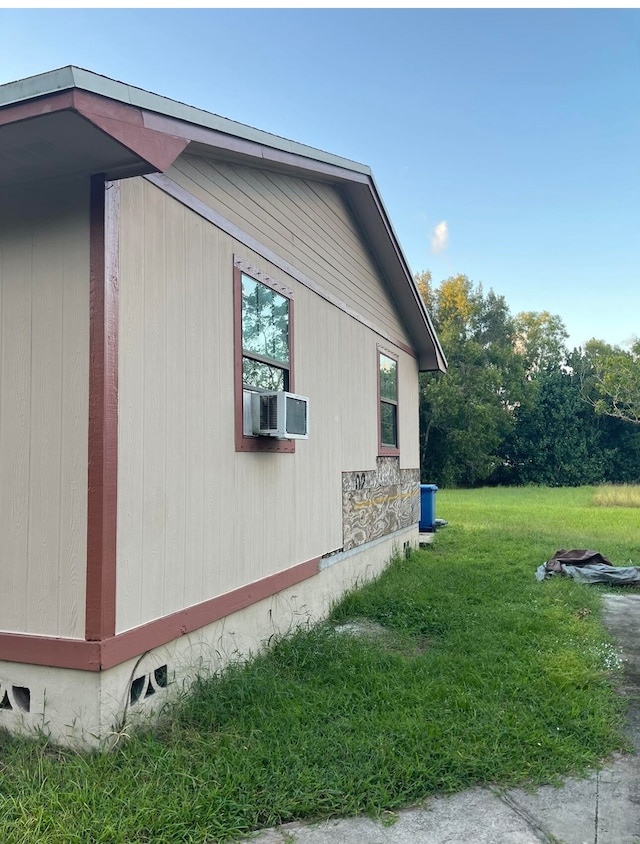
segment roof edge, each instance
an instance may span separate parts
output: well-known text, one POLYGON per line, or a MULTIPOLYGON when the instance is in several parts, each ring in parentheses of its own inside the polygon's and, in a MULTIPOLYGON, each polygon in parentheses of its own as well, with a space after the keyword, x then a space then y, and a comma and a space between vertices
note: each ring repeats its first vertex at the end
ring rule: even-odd
POLYGON ((0 85, 0 107, 17 104, 25 100, 48 95, 74 87, 74 69, 71 65, 0 85))
MULTIPOLYGON (((343 173, 332 172, 344 180, 344 185, 366 190, 368 197, 366 218, 370 221, 364 232, 372 225, 388 245, 382 250, 390 279, 397 279, 393 286, 400 289, 401 309, 407 308, 408 327, 416 343, 421 371, 446 371, 447 363, 429 314, 418 292, 412 273, 369 167, 353 161, 234 121, 215 114, 75 66, 69 65, 47 72, 0 85, 0 109, 50 97, 65 91, 79 90, 141 111, 143 116, 160 115, 148 125, 165 134, 171 134, 171 124, 177 121, 197 128, 176 134, 193 140, 198 138, 198 128, 203 134, 203 143, 211 142, 206 129, 244 143, 244 153, 275 161, 279 159, 291 166, 293 158, 298 159, 303 170, 328 172, 332 168, 339 168, 343 173), (426 349, 418 339, 426 328, 433 349, 426 349)), ((369 231, 370 247, 379 259, 381 247, 369 231)), ((232 142, 221 139, 221 146, 232 142)))
POLYGON ((373 175, 369 179, 369 188, 381 218, 387 230, 388 237, 396 252, 396 258, 403 274, 418 312, 426 325, 429 334, 433 342, 436 366, 431 368, 421 363, 421 371, 435 371, 446 372, 448 368, 448 363, 428 310, 419 292, 414 276, 392 223, 373 175))
POLYGON ((371 177, 371 169, 365 165, 282 137, 145 90, 75 66, 70 65, 58 69, 0 85, 0 108, 26 100, 42 97, 65 90, 76 88, 146 110, 261 144, 268 147, 336 166, 371 177))

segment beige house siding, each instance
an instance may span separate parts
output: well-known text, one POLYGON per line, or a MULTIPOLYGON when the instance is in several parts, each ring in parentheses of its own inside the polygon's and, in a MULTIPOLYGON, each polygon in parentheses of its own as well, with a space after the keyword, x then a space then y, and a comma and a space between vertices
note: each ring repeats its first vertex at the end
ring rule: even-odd
POLYGON ((82 638, 84 634, 86 555, 88 378, 89 321, 89 182, 85 181, 30 184, 3 190, 0 203, 0 569, 4 581, 0 593, 0 631, 82 638))
POLYGON ((169 177, 263 244, 269 247, 299 270, 367 319, 402 342, 411 343, 368 250, 363 244, 361 234, 341 195, 332 185, 234 164, 218 162, 191 155, 184 155, 166 172, 169 177))
POLYGON ((399 355, 399 411, 401 431, 399 464, 401 469, 409 469, 418 468, 420 464, 419 405, 419 379, 418 364, 416 359, 401 351, 399 355))
MULTIPOLYGON (((375 470, 377 453, 377 353, 379 336, 142 178, 121 182, 119 411, 117 589, 117 633, 342 548, 342 471, 375 470), (295 306, 295 390, 310 397, 310 439, 297 442, 295 454, 240 453, 235 451, 234 420, 233 255, 293 289, 295 306)), ((417 392, 416 360, 396 348, 400 361, 400 395, 407 394, 407 408, 401 413, 401 436, 409 440, 416 432, 416 399, 409 397, 412 381, 417 392)), ((407 447, 407 460, 417 460, 417 444, 407 447)))

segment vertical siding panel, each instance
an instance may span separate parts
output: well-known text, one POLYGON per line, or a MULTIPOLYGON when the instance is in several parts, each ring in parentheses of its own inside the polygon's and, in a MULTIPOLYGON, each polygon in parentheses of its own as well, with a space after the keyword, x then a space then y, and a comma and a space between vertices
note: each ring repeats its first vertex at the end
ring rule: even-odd
POLYGON ((62 308, 60 298, 61 277, 60 256, 57 246, 61 239, 58 221, 51 222, 45 234, 42 230, 33 247, 33 274, 39 279, 38 294, 32 298, 32 375, 31 394, 32 422, 31 433, 29 562, 28 589, 30 596, 28 621, 29 629, 39 626, 50 633, 59 630, 56 595, 58 590, 60 465, 62 369, 61 353, 62 337, 62 308))
POLYGON ((29 484, 31 397, 31 314, 32 280, 31 263, 32 233, 15 229, 3 219, 0 229, 0 242, 2 312, 1 335, 2 351, 0 393, 0 518, 2 541, 0 545, 0 561, 6 588, 0 589, 0 629, 18 631, 28 630, 26 622, 29 601, 28 580, 29 484))
MULTIPOLYGON (((340 386, 350 369, 341 356, 341 345, 344 328, 336 319, 337 312, 325 303, 321 303, 311 294, 300 290, 296 307, 296 378, 300 392, 310 397, 309 419, 311 439, 300 446, 296 469, 296 519, 300 524, 317 525, 319 519, 324 519, 322 553, 339 548, 342 543, 341 516, 342 424, 348 424, 353 410, 351 403, 345 404, 342 400, 340 386)), ((314 556, 318 547, 316 529, 309 555, 314 556)), ((296 549, 293 543, 289 549, 290 558, 295 559, 296 549)))
MULTIPOLYGON (((280 537, 285 535, 283 522, 296 524, 296 513, 288 509, 286 498, 295 459, 291 460, 291 456, 287 455, 288 463, 284 465, 280 454, 248 455, 259 459, 254 462, 259 464, 257 472, 252 472, 253 477, 246 478, 253 494, 251 503, 252 512, 256 514, 256 521, 260 526, 259 532, 247 529, 248 536, 251 541, 248 554, 240 557, 241 566, 238 572, 238 579, 245 582, 265 576, 271 571, 284 567, 280 537)), ((250 474, 249 461, 247 461, 247 474, 250 474)))
POLYGON ((419 468, 420 464, 419 401, 419 391, 417 385, 419 381, 418 366, 417 361, 405 353, 401 353, 399 363, 399 406, 400 468, 412 469, 419 468))
POLYGON ((267 550, 266 545, 269 538, 264 535, 265 520, 264 516, 262 466, 260 459, 267 455, 249 453, 236 455, 235 488, 231 497, 235 505, 234 510, 237 515, 234 527, 234 543, 230 560, 221 561, 224 565, 224 570, 220 572, 220 582, 222 591, 228 591, 234 582, 247 582, 244 575, 251 559, 255 560, 254 574, 248 581, 259 579, 263 575, 267 550), (261 545, 256 549, 255 544, 261 545))
POLYGON ((83 378, 81 358, 88 348, 88 309, 71 304, 78 297, 87 303, 88 249, 81 243, 88 227, 88 194, 86 181, 78 180, 5 189, 0 197, 0 532, 0 566, 5 584, 0 593, 0 629, 46 635, 81 636, 84 613, 84 567, 86 559, 86 433, 74 412, 87 406, 86 360, 83 378), (74 348, 72 359, 67 361, 66 350, 74 348), (71 312, 64 305, 68 296, 71 312))
POLYGON ((166 328, 166 274, 163 236, 165 228, 165 203, 159 193, 145 183, 145 231, 144 235, 145 263, 144 283, 145 287, 144 402, 143 480, 144 486, 143 517, 143 588, 141 598, 141 613, 144 620, 161 616, 165 597, 165 586, 162 576, 164 568, 164 541, 167 514, 166 501, 166 328))
MULTIPOLYGON (((89 266, 89 230, 88 219, 74 214, 74 234, 69 236, 62 258, 63 289, 60 298, 62 309, 62 370, 63 374, 61 424, 63 434, 61 448, 60 518, 60 549, 58 583, 64 583, 68 578, 69 588, 60 589, 58 595, 58 615, 61 623, 67 622, 68 635, 83 637, 85 620, 84 601, 77 600, 79 595, 84 595, 86 580, 87 484, 86 456, 88 447, 88 394, 84 386, 88 383, 89 335, 87 315, 89 311, 89 284, 78 284, 76 269, 77 256, 81 256, 83 264, 89 266)), ((82 184, 79 197, 88 203, 88 185, 82 184)))
POLYGON ((144 516, 143 459, 144 437, 144 327, 145 292, 144 233, 146 222, 142 180, 130 179, 121 181, 120 269, 119 380, 118 480, 117 579, 117 611, 116 630, 121 631, 136 625, 141 614, 141 597, 145 584, 143 580, 143 546, 142 537, 144 516))
POLYGON ((86 553, 86 528, 88 365, 88 180, 75 180, 26 185, 3 191, 0 197, 0 295, 2 302, 0 384, 0 566, 6 587, 0 590, 0 629, 36 634, 81 637, 83 632, 86 553))
POLYGON ((204 340, 207 335, 205 328, 210 316, 204 305, 205 263, 203 253, 203 220, 185 211, 184 232, 185 236, 184 267, 185 311, 185 331, 186 391, 189 398, 189 411, 186 417, 186 460, 187 474, 185 490, 186 500, 186 510, 185 563, 182 567, 182 588, 186 605, 197 603, 202 595, 205 517, 205 457, 204 406, 207 383, 204 372, 204 340))
MULTIPOLYGON (((222 548, 227 534, 233 533, 233 522, 228 513, 231 490, 227 471, 223 468, 225 452, 229 450, 229 444, 224 433, 224 425, 229 394, 224 380, 231 358, 221 337, 224 331, 224 321, 229 319, 228 304, 221 269, 225 256, 232 260, 228 251, 224 247, 218 230, 204 223, 201 254, 202 296, 204 318, 203 331, 203 425, 204 439, 202 447, 204 497, 203 504, 203 557, 199 571, 200 578, 197 586, 200 595, 216 594, 220 567, 229 565, 232 558, 231 548, 227 556, 222 548)), ((235 449, 232 440, 230 450, 235 449)))
POLYGON ((184 606, 184 567, 185 551, 186 469, 187 465, 186 442, 187 418, 196 411, 202 397, 186 390, 185 286, 185 211, 176 203, 165 203, 164 244, 166 280, 166 441, 164 445, 166 469, 165 485, 166 495, 166 516, 163 583, 165 588, 165 598, 162 605, 162 612, 172 612, 184 606))
POLYGON ((341 359, 351 361, 349 376, 340 378, 339 387, 339 396, 340 406, 346 415, 342 425, 342 446, 343 462, 342 471, 361 471, 368 468, 374 469, 378 449, 377 432, 377 372, 376 337, 346 316, 340 320, 341 330, 338 345, 341 349, 341 359))
POLYGON ((234 424, 234 396, 233 269, 233 248, 231 239, 217 231, 215 240, 207 238, 208 251, 207 262, 211 267, 212 292, 207 309, 214 329, 206 344, 208 365, 212 368, 210 383, 211 391, 207 396, 206 416, 210 432, 204 453, 207 460, 207 513, 209 521, 205 539, 205 586, 210 595, 227 590, 237 566, 236 538, 246 512, 241 503, 239 510, 235 497, 238 482, 234 424))

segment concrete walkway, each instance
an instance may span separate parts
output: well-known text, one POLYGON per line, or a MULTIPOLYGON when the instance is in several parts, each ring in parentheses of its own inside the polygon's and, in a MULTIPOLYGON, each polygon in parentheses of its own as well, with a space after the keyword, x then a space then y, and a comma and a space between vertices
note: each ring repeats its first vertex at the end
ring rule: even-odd
POLYGON ((605 621, 619 643, 625 666, 625 681, 621 692, 629 698, 628 730, 637 752, 626 756, 616 755, 606 767, 585 779, 567 779, 561 788, 547 786, 530 793, 519 789, 500 790, 489 788, 478 788, 447 797, 431 797, 422 806, 396 812, 394 823, 386 824, 363 817, 311 824, 292 824, 264 831, 247 840, 263 844, 540 844, 640 844, 640 593, 622 592, 605 596, 605 621))

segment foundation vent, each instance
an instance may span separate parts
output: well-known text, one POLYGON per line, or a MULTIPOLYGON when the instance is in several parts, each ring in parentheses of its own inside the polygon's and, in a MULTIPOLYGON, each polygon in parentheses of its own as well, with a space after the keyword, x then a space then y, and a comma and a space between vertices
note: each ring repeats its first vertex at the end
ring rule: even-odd
POLYGON ((30 689, 26 687, 7 684, 0 682, 0 710, 20 711, 30 713, 31 694, 30 689))
POLYGON ((130 691, 130 703, 131 705, 141 702, 157 693, 168 686, 168 667, 166 664, 136 678, 131 682, 130 691))

